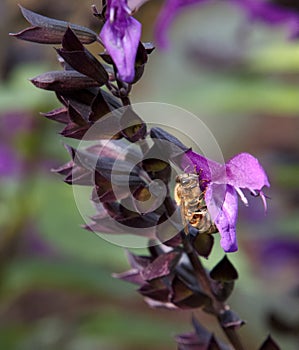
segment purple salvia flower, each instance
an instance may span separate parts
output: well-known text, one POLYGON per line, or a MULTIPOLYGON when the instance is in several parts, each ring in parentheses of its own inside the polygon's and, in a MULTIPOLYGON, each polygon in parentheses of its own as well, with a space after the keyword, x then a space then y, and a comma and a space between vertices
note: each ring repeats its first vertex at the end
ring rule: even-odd
POLYGON ((202 188, 205 193, 205 199, 207 207, 212 219, 216 225, 221 236, 221 245, 225 252, 232 252, 237 250, 236 226, 236 222, 238 211, 237 195, 239 195, 244 204, 248 206, 248 202, 241 189, 248 189, 254 196, 261 196, 266 209, 266 200, 261 188, 270 186, 267 176, 257 159, 247 153, 242 153, 235 156, 224 165, 218 163, 207 159, 191 150, 185 153, 189 160, 194 164, 202 182, 202 188))
POLYGON ((137 50, 141 36, 141 24, 131 16, 131 11, 126 0, 111 0, 107 2, 106 21, 100 33, 100 37, 104 44, 106 49, 112 58, 117 68, 120 79, 129 83, 133 81, 135 74, 135 61, 137 50))

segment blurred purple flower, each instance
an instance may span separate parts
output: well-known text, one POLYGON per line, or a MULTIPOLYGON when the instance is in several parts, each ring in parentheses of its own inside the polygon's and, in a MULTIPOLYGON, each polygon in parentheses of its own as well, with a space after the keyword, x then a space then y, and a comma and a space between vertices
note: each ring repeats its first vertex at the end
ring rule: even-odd
POLYGON ((30 115, 23 112, 14 111, 10 111, 0 115, 0 176, 6 178, 11 177, 13 178, 17 176, 21 173, 23 166, 23 161, 16 148, 14 142, 22 133, 29 131, 32 126, 32 119, 30 115))
POLYGON ((166 0, 166 1, 158 17, 155 28, 155 33, 156 41, 161 48, 167 48, 168 44, 167 35, 167 31, 170 26, 175 18, 184 7, 198 3, 203 3, 208 0, 166 0))
MULTIPOLYGON (((294 39, 299 37, 299 19, 298 6, 295 2, 290 5, 284 1, 277 0, 273 1, 261 0, 225 0, 229 3, 230 2, 242 8, 247 13, 250 20, 254 21, 256 20, 265 22, 268 25, 274 26, 279 25, 285 25, 288 29, 290 34, 290 38, 294 39)), ((186 7, 192 5, 205 3, 210 0, 166 0, 165 4, 162 9, 158 17, 155 30, 155 35, 158 45, 163 48, 167 48, 168 44, 167 31, 170 26, 178 14, 186 7)))
POLYGON ((237 155, 231 159, 224 165, 218 163, 207 159, 189 149, 185 154, 195 166, 200 178, 202 182, 202 188, 205 194, 205 200, 207 207, 212 219, 217 227, 221 236, 221 245, 225 252, 232 252, 237 250, 236 225, 238 210, 237 193, 245 205, 249 204, 241 189, 247 189, 255 196, 261 196, 266 209, 266 201, 262 189, 265 186, 269 187, 270 185, 266 174, 256 158, 249 154, 243 153, 237 155))
POLYGON ((12 110, 4 113, 0 115, 0 119, 1 139, 7 137, 10 141, 12 137, 18 137, 20 133, 28 132, 32 129, 34 122, 31 114, 21 111, 16 111, 12 110))
POLYGON ((264 239, 258 239, 250 240, 246 243, 246 247, 245 251, 247 251, 248 255, 257 267, 258 273, 264 273, 266 277, 273 276, 276 280, 279 273, 283 275, 286 279, 288 275, 293 275, 292 273, 286 272, 293 270, 295 275, 298 276, 299 260, 299 240, 295 237, 286 237, 275 236, 271 237, 268 237, 264 239))
POLYGON ((280 25, 284 25, 289 29, 290 38, 294 39, 299 37, 299 15, 298 10, 295 6, 295 4, 292 6, 287 6, 284 1, 278 1, 244 0, 230 0, 243 8, 248 14, 250 20, 254 21, 257 20, 262 21, 269 25, 273 26, 280 25))
POLYGON ((18 246, 18 254, 22 256, 39 257, 41 258, 57 260, 57 259, 62 258, 62 253, 61 255, 58 249, 43 237, 34 223, 28 222, 24 227, 23 234, 20 236, 18 246))
POLYGON ((14 177, 19 173, 21 165, 20 160, 15 151, 9 146, 5 144, 0 144, 0 177, 14 177))
POLYGON ((139 43, 141 36, 141 24, 131 16, 131 11, 126 0, 108 0, 107 4, 106 21, 100 33, 100 37, 104 44, 106 49, 112 58, 118 70, 119 75, 122 80, 129 83, 133 81, 135 74, 135 60, 139 43))

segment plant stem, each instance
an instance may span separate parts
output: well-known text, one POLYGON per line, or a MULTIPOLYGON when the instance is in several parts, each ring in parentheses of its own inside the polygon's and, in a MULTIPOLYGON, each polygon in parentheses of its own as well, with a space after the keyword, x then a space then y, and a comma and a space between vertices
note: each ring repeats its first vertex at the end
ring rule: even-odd
POLYGON ((183 244, 185 252, 186 252, 193 267, 197 278, 200 285, 206 294, 211 298, 213 303, 212 314, 217 317, 218 322, 222 329, 233 346, 235 350, 245 350, 245 349, 234 327, 226 327, 222 325, 220 316, 224 312, 229 309, 229 306, 223 303, 218 301, 215 297, 213 293, 210 281, 202 264, 196 252, 186 236, 183 239, 183 244))
MULTIPOLYGON (((198 255, 184 231, 181 231, 181 236, 183 244, 183 248, 189 259, 194 271, 196 277, 200 286, 207 295, 211 298, 212 302, 212 307, 208 309, 206 307, 206 311, 212 314, 216 317, 219 324, 228 339, 235 350, 246 350, 242 343, 234 327, 226 327, 222 324, 221 319, 221 315, 227 310, 229 310, 229 306, 217 300, 213 292, 210 280, 202 263, 198 255)), ((176 206, 173 201, 168 195, 164 202, 165 207, 168 215, 172 215, 176 208, 176 206)))
MULTIPOLYGON (((125 89, 124 86, 124 84, 116 78, 116 84, 117 82, 119 98, 121 99, 123 106, 130 106, 131 104, 130 100, 128 96, 131 90, 131 86, 129 89, 125 89), (122 93, 126 90, 125 94, 122 93)), ((115 64, 114 67, 114 71, 115 77, 117 77, 117 70, 115 64)))

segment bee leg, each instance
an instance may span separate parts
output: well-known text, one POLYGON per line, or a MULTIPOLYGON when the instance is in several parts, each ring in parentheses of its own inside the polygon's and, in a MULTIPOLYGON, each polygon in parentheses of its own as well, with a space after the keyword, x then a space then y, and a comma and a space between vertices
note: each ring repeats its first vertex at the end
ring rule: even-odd
POLYGON ((182 221, 184 227, 184 231, 187 236, 189 233, 188 227, 188 223, 185 216, 185 204, 183 199, 182 197, 180 208, 181 215, 182 221))

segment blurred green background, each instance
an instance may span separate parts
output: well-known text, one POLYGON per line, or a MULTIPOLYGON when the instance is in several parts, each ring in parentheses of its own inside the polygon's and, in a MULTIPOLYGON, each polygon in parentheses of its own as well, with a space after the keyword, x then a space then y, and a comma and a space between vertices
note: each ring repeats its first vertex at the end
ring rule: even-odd
MULTIPOLYGON (((94 350, 175 349, 174 335, 191 330, 190 313, 185 311, 150 310, 131 285, 112 278, 110 274, 128 269, 124 250, 79 227, 84 223, 76 207, 71 187, 63 183, 61 178, 50 171, 69 160, 63 144, 69 141, 58 136, 59 127, 38 114, 59 106, 53 93, 37 90, 27 80, 45 71, 58 68, 54 48, 16 40, 8 36, 8 32, 17 32, 27 26, 14 0, 2 0, 0 4, 0 37, 1 41, 0 62, 0 152, 10 152, 18 164, 8 176, 3 170, 0 184, 0 349, 37 349, 94 350)), ((264 216, 262 205, 257 199, 250 208, 240 208, 239 230, 240 251, 230 256, 240 273, 240 277, 230 303, 242 318, 249 322, 240 332, 249 349, 256 349, 270 331, 284 350, 298 350, 298 336, 271 329, 268 321, 270 312, 278 312, 288 322, 299 321, 298 293, 299 250, 298 246, 299 210, 299 42, 287 42, 284 28, 268 28, 260 24, 252 25, 246 22, 243 14, 232 6, 208 4, 184 11, 170 29, 171 49, 165 52, 158 49, 151 55, 143 79, 134 87, 132 98, 134 102, 163 102, 177 105, 192 112, 205 122, 216 138, 226 159, 240 152, 249 152, 258 157, 268 173, 271 183, 268 213, 264 216)), ((91 27, 97 31, 90 9, 92 2, 22 0, 22 5, 36 12, 52 17, 91 27)), ((153 40, 153 24, 160 7, 161 1, 149 1, 136 16, 144 24, 143 41, 153 40)), ((211 267, 224 256, 217 244, 207 265, 211 267)), ((210 319, 198 312, 197 316, 209 326, 214 327, 210 319)), ((0 156, 0 170, 9 167, 0 156)))

